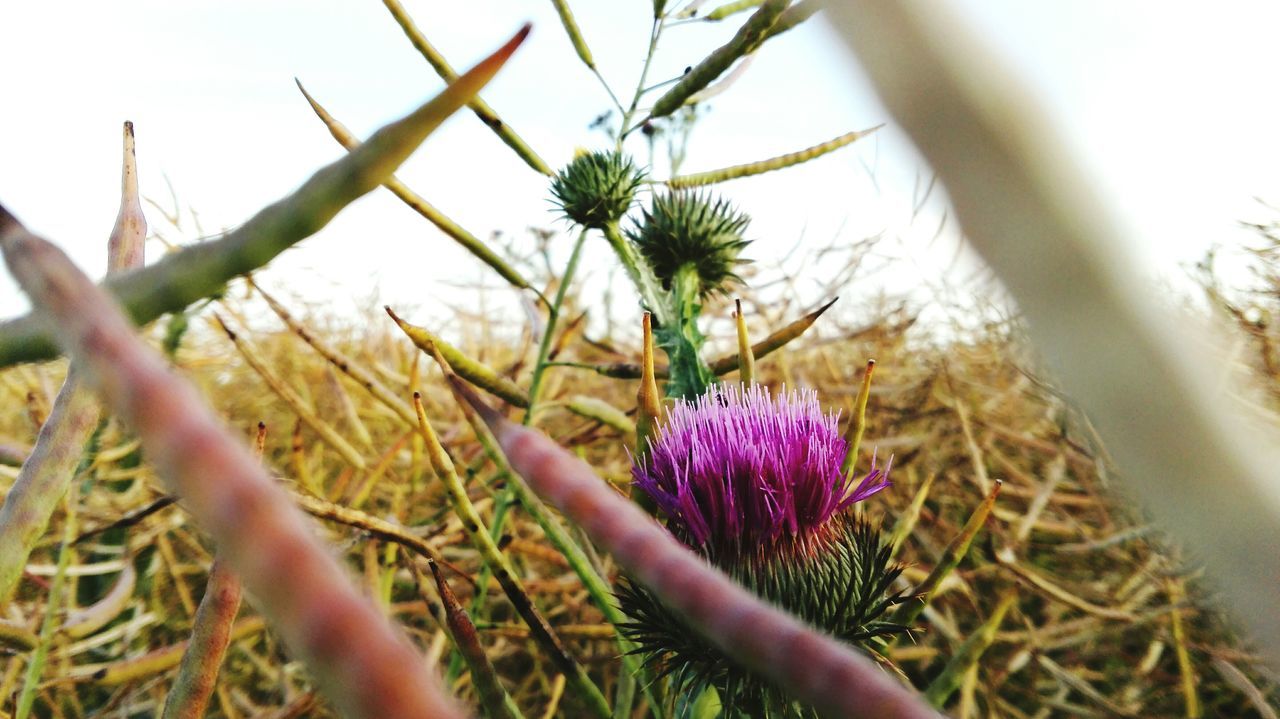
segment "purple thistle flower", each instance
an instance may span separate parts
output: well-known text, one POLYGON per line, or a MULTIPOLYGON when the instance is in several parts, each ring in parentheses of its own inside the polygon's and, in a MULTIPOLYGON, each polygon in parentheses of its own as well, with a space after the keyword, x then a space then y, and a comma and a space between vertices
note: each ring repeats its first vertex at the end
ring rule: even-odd
POLYGON ((668 518, 668 528, 683 541, 719 563, 774 550, 784 543, 798 548, 811 546, 810 539, 822 543, 821 530, 835 514, 889 486, 888 467, 882 472, 875 467, 855 488, 847 486, 840 468, 848 447, 838 430, 836 415, 822 412, 814 390, 786 391, 775 397, 758 384, 744 390, 737 383, 716 384, 695 401, 678 401, 670 410, 655 440, 651 440, 648 456, 633 465, 633 482, 651 497, 668 518))

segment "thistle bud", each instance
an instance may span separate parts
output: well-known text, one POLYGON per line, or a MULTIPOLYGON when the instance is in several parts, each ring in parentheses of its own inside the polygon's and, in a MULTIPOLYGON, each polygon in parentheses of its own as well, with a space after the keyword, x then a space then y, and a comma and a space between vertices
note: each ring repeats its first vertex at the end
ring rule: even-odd
POLYGON ((643 180, 644 173, 636 167, 630 158, 611 150, 575 154, 575 158, 555 176, 550 189, 564 215, 580 226, 593 229, 600 229, 621 219, 630 208, 636 192, 643 180))
POLYGON ((655 195, 650 209, 643 212, 643 220, 628 235, 666 288, 670 289, 678 272, 685 268, 691 268, 698 279, 700 296, 705 296, 726 292, 731 282, 742 282, 735 271, 736 266, 748 261, 740 258, 740 251, 750 243, 742 236, 751 219, 744 213, 739 212, 725 199, 713 199, 712 195, 691 191, 675 191, 662 195, 655 195))

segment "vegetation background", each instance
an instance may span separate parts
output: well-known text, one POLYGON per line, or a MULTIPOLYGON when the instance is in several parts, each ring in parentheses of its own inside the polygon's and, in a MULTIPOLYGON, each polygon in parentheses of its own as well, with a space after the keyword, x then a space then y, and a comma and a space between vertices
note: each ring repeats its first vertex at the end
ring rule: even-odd
MULTIPOLYGON (((907 582, 921 582, 997 477, 1005 481, 1001 498, 977 544, 925 614, 926 630, 888 655, 910 682, 923 687, 946 671, 958 677, 949 710, 957 716, 1274 716, 1276 677, 1239 643, 1181 553, 1115 496, 1106 450, 1024 343, 1018 319, 972 264, 949 276, 957 237, 936 238, 945 204, 921 204, 930 182, 900 172, 882 204, 864 203, 874 218, 862 232, 840 227, 854 187, 874 198, 884 176, 865 140, 844 153, 784 173, 727 185, 724 190, 755 215, 764 240, 751 248, 758 265, 742 293, 753 335, 762 337, 839 293, 846 298, 786 350, 761 360, 758 377, 773 386, 817 386, 827 404, 852 417, 860 368, 870 356, 879 362, 865 449, 896 454, 896 488, 870 511, 902 540, 907 582), (985 626, 993 634, 986 654, 957 668, 948 661, 985 626), (946 257, 923 274, 910 259, 946 257), (902 236, 935 242, 904 251, 902 236), (924 293, 910 279, 929 277, 924 293)), ((170 356, 230 423, 250 436, 260 421, 267 427, 263 459, 281 479, 365 513, 326 529, 373 594, 441 664, 451 663, 446 636, 404 565, 403 545, 369 533, 369 517, 391 520, 473 576, 480 562, 421 460, 422 446, 402 420, 327 362, 264 306, 262 292, 238 282, 216 302, 187 317, 190 327, 170 356), (334 428, 370 463, 361 470, 299 420, 303 414, 334 428), (216 310, 263 361, 255 369, 209 321, 216 310), (302 404, 289 407, 267 375, 280 376, 302 404)), ((76 477, 80 490, 57 515, 4 619, 15 626, 34 626, 47 614, 89 605, 112 616, 88 638, 57 636, 36 693, 38 711, 60 716, 145 715, 158 710, 180 654, 170 651, 188 636, 213 552, 179 507, 142 515, 163 493, 126 427, 113 420, 103 424, 76 477), (107 529, 79 545, 64 608, 47 605, 47 591, 64 532, 107 529), (136 569, 136 585, 118 597, 124 564, 136 569)), ((332 286, 304 275, 304 267, 342 268, 327 281, 369 292, 359 262, 407 267, 412 296, 384 275, 380 299, 400 302, 467 354, 521 384, 528 383, 537 336, 516 295, 483 282, 452 285, 421 273, 443 238, 409 249, 429 228, 392 199, 373 197, 314 240, 342 246, 336 257, 286 257, 258 279, 262 290, 281 298, 305 333, 337 348, 401 395, 422 391, 445 444, 467 471, 476 505, 492 510, 492 475, 436 370, 363 298, 344 308, 332 286)), ((431 199, 456 192, 464 226, 505 230, 494 245, 546 295, 557 289, 567 238, 547 231, 545 179, 529 172, 472 118, 459 118, 429 144, 412 171, 431 199), (520 220, 484 220, 497 208, 520 220), (502 161, 476 159, 483 146, 502 161)), ((692 131, 690 147, 720 147, 684 160, 695 171, 768 156, 884 120, 859 112, 859 125, 813 134, 839 95, 840 75, 825 93, 799 82, 796 100, 815 106, 803 132, 772 126, 761 108, 789 102, 749 85, 752 76, 776 74, 776 89, 797 73, 781 56, 813 49, 794 38, 771 49, 692 131)), ((1255 249, 1224 275, 1207 266, 1193 278, 1205 292, 1184 312, 1237 334, 1227 373, 1261 379, 1262 389, 1241 390, 1266 414, 1279 391, 1267 318, 1277 309, 1274 227, 1263 220, 1249 231, 1255 249)), ((557 441, 586 457, 608 480, 625 484, 635 383, 565 366, 547 374, 541 424, 557 441)), ((610 629, 528 517, 516 517, 502 542, 540 606, 604 688, 611 689, 618 670, 610 629)), ((216 711, 225 716, 319 716, 328 711, 303 670, 246 608, 216 692, 216 711)), ((587 365, 638 361, 636 314, 625 298, 601 305, 613 284, 604 247, 597 247, 590 272, 567 290, 555 358, 587 365)), ((223 124, 225 132, 180 139, 169 146, 235 146, 242 135, 293 135, 315 130, 316 147, 295 148, 296 165, 237 161, 230 186, 262 188, 254 200, 228 200, 219 211, 242 218, 334 152, 305 105, 291 102, 291 111, 223 124)), ((582 714, 495 589, 477 604, 482 640, 525 714, 582 714)), ((547 75, 594 98, 544 141, 562 155, 603 138, 586 126, 604 103, 583 69, 551 71, 533 68, 493 88, 508 120, 547 102, 547 75)), ((0 442, 17 458, 33 443, 65 369, 59 363, 11 368, 1 374, 0 442)), ((206 233, 204 198, 220 194, 193 183, 151 198, 152 251, 206 233)), ((371 59, 355 51, 345 60, 337 34, 324 53, 341 88, 368 83, 349 63, 371 59)), ((706 307, 714 349, 734 347, 729 304, 706 307)), ((23 652, 10 649, 0 679, 4 701, 22 684, 23 652)), ((51 214, 35 223, 54 237, 103 236, 51 214)), ((492 41, 472 19, 456 40, 463 56, 492 41)), ((555 16, 539 27, 542 47, 569 53, 555 16)), ((405 51, 399 32, 374 6, 366 21, 405 51)), ((2 195, 16 207, 42 183, 20 188, 8 171, 2 195)), ((349 105, 354 125, 377 104, 356 96, 349 105)), ((723 39, 711 23, 703 47, 689 46, 694 59, 723 39)), ((467 698, 471 678, 454 663, 453 688, 467 698)), ((174 334, 170 321, 151 329, 157 343, 174 334)), ((109 207, 99 188, 83 195, 109 207)), ((387 67, 411 65, 397 53, 387 67)), ((459 582, 464 605, 475 597, 459 582)))

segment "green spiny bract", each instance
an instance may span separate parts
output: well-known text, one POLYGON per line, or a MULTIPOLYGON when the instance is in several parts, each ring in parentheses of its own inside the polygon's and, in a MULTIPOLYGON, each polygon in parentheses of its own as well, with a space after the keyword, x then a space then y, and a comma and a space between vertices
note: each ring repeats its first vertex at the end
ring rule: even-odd
POLYGON ((551 187, 551 191, 565 216, 582 227, 598 229, 619 221, 630 208, 637 190, 643 181, 644 173, 636 167, 630 158, 614 151, 597 151, 579 155, 555 176, 551 187))
POLYGON ((747 262, 738 255, 750 242, 742 237, 750 221, 749 216, 736 210, 726 199, 715 199, 709 194, 687 191, 674 191, 663 195, 655 195, 650 209, 643 212, 643 221, 627 234, 667 289, 671 289, 673 281, 682 268, 691 267, 699 279, 699 296, 725 293, 730 282, 742 282, 735 271, 736 265, 747 262))
MULTIPOLYGON (((909 628, 885 620, 885 613, 904 599, 899 594, 888 591, 903 569, 894 563, 878 529, 846 512, 833 517, 822 531, 807 538, 788 551, 771 551, 741 558, 720 568, 749 590, 815 628, 849 644, 864 647, 909 628)), ((788 719, 817 719, 816 711, 793 701, 782 692, 734 660, 684 622, 641 585, 625 581, 619 584, 618 594, 622 610, 632 619, 621 628, 660 676, 670 676, 676 695, 686 697, 688 707, 708 688, 714 688, 720 697, 726 719, 749 717, 774 717, 788 719)))

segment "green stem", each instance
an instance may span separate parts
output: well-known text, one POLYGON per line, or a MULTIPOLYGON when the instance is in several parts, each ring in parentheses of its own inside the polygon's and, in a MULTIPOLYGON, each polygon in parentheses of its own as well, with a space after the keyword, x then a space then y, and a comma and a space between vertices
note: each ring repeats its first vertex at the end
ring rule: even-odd
POLYGON ((642 302, 651 313, 659 326, 669 325, 673 318, 670 306, 647 263, 637 255, 631 244, 622 234, 616 221, 604 225, 603 231, 606 238, 617 255, 629 277, 635 285, 642 302))
POLYGON ((654 18, 649 45, 646 56, 630 106, 622 116, 616 141, 616 151, 621 152, 625 138, 634 128, 628 127, 635 114, 641 99, 646 90, 645 85, 652 61, 656 53, 658 42, 665 24, 665 17, 659 16, 654 18))
POLYGON ((548 359, 560 313, 568 288, 574 277, 587 234, 585 229, 579 233, 566 268, 562 276, 554 299, 549 307, 547 323, 541 340, 528 391, 528 399, 529 405, 523 420, 524 425, 531 425, 540 391, 544 372, 548 365, 548 359))
POLYGON ((676 313, 675 322, 659 327, 656 334, 657 344, 667 353, 669 362, 669 380, 666 386, 666 392, 669 397, 693 398, 702 395, 708 386, 716 381, 715 375, 700 357, 700 350, 705 340, 698 329, 697 320, 701 307, 700 302, 701 284, 694 265, 684 265, 677 270, 672 280, 672 292, 676 313))
MULTIPOLYGON (((548 654, 557 670, 564 674, 569 686, 575 690, 593 714, 601 719, 611 719, 611 709, 598 687, 590 678, 583 667, 568 652, 526 592, 509 562, 472 503, 451 459, 440 443, 438 436, 426 417, 419 395, 415 393, 415 408, 428 457, 437 477, 443 484, 455 512, 491 574, 496 578, 516 611, 529 627, 531 636, 540 648, 548 654)), ((486 585, 480 584, 479 591, 483 592, 486 585)))
POLYGON ((59 624, 58 618, 64 598, 66 571, 73 553, 72 546, 77 533, 76 508, 80 494, 74 487, 66 494, 63 539, 60 547, 56 571, 50 589, 46 612, 41 628, 39 643, 29 660, 22 691, 15 705, 14 719, 26 719, 31 712, 55 629, 59 624))
MULTIPOLYGON (((560 313, 567 291, 574 277, 587 233, 584 229, 576 241, 568 263, 560 279, 560 283, 554 298, 548 306, 548 318, 540 343, 528 391, 528 405, 523 421, 526 425, 532 424, 545 370, 549 366, 548 359, 560 313)), ((496 497, 489 534, 497 542, 502 534, 509 511, 517 499, 516 490, 512 485, 513 479, 508 473, 500 471, 497 480, 506 475, 508 487, 496 497)), ((471 616, 482 617, 486 596, 482 591, 477 593, 471 603, 470 612, 471 616)), ((451 658, 448 674, 451 680, 462 670, 461 656, 455 653, 451 658)), ((478 579, 478 586, 486 587, 490 578, 488 565, 482 565, 478 579)), ((491 457, 497 450, 486 445, 491 457)), ((482 445, 485 438, 481 436, 482 445)))
MULTIPOLYGON (((565 532, 521 479, 512 473, 495 443, 490 456, 502 459, 498 464, 510 483, 495 505, 492 528, 496 538, 501 532, 509 508, 518 496, 521 502, 582 580, 596 604, 615 627, 628 620, 617 606, 609 584, 593 569, 582 550, 565 532)), ((584 229, 576 241, 554 299, 549 307, 547 324, 541 340, 528 392, 529 406, 523 420, 524 425, 532 425, 556 327, 566 294, 575 274, 587 233, 584 229)), ((635 646, 619 635, 619 641, 624 669, 620 676, 615 697, 614 718, 629 717, 636 687, 636 677, 644 669, 631 653, 635 646)), ((487 581, 482 572, 481 581, 487 581)))

